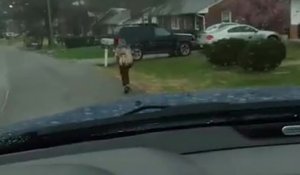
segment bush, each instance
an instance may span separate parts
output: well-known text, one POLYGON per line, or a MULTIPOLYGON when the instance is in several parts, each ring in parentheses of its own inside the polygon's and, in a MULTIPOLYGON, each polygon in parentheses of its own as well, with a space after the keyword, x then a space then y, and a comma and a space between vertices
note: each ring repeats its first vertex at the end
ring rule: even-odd
POLYGON ((23 38, 24 46, 27 48, 41 49, 43 46, 43 39, 44 38, 40 37, 26 36, 23 38))
POLYGON ((248 71, 268 71, 273 70, 278 67, 285 58, 286 56, 286 48, 284 44, 280 41, 267 39, 268 40, 258 40, 249 42, 240 55, 240 56, 238 60, 238 64, 244 69, 248 71))
POLYGON ((81 47, 92 46, 96 45, 95 38, 96 37, 67 37, 63 39, 66 47, 69 48, 74 48, 81 47))
POLYGON ((223 67, 230 66, 238 64, 237 63, 238 58, 241 52, 247 43, 245 40, 239 39, 224 39, 216 42, 210 45, 206 45, 204 46, 204 50, 203 52, 208 59, 209 62, 215 65, 220 66, 225 66, 223 67))

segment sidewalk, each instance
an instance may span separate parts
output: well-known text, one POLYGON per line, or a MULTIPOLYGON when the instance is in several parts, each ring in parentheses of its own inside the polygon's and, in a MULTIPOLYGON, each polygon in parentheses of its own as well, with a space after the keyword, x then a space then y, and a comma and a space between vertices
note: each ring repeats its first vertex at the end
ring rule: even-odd
POLYGON ((291 61, 285 61, 280 65, 284 67, 289 66, 295 66, 300 65, 300 60, 295 60, 291 61))
MULTIPOLYGON (((103 62, 105 61, 104 58, 95 58, 91 59, 87 59, 77 60, 72 60, 78 63, 83 64, 95 65, 104 66, 105 63, 103 62)), ((108 66, 111 66, 115 64, 116 62, 115 58, 108 58, 108 66)))
POLYGON ((8 71, 6 66, 6 62, 4 58, 0 54, 0 116, 1 116, 4 109, 6 105, 9 92, 9 86, 7 76, 7 71, 8 71))
MULTIPOLYGON (((99 66, 103 65, 104 67, 104 58, 94 58, 90 59, 86 59, 76 60, 71 60, 76 62, 78 63, 94 65, 101 65, 99 66)), ((168 57, 168 54, 148 54, 150 55, 145 55, 143 59, 143 60, 159 58, 163 58, 168 57)), ((116 64, 116 62, 115 58, 111 57, 112 58, 108 58, 108 66, 111 66, 116 64)))

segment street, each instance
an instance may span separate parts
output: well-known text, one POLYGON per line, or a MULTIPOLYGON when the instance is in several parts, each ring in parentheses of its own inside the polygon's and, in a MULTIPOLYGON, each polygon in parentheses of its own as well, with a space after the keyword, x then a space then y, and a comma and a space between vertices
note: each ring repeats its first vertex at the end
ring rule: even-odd
POLYGON ((67 62, 33 52, 25 51, 12 47, 4 46, 0 46, 0 122, 0 126, 6 125, 20 121, 46 116, 75 109, 81 107, 99 104, 110 103, 126 97, 122 92, 122 88, 119 81, 111 76, 106 74, 101 68, 91 65, 67 62))

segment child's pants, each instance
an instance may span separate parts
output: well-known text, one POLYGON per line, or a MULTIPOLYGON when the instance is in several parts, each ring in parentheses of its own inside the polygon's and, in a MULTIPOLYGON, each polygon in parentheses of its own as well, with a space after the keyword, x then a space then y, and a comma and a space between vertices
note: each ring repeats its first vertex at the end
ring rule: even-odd
POLYGON ((120 73, 122 81, 123 86, 126 86, 130 84, 129 72, 129 68, 130 70, 131 66, 119 66, 120 73))

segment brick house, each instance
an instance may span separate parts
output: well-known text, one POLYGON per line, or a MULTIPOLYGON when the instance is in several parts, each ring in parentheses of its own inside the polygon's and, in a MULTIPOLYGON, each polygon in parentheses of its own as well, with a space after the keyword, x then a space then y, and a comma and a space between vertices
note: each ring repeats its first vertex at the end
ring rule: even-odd
POLYGON ((291 20, 290 23, 290 38, 293 39, 299 39, 300 37, 300 0, 291 0, 290 3, 290 11, 291 17, 290 15, 291 20))
POLYGON ((223 0, 170 0, 165 3, 151 10, 151 15, 156 17, 159 25, 175 32, 186 32, 195 34, 202 30, 207 26, 207 22, 205 19, 206 14, 210 11, 208 10, 222 1, 223 0))
POLYGON ((119 29, 120 25, 124 24, 127 21, 131 19, 131 15, 130 10, 123 8, 111 8, 105 13, 99 17, 93 26, 93 33, 96 35, 104 35, 102 36, 110 35, 114 35, 119 29))
MULTIPOLYGON (((157 17, 157 21, 159 25, 175 32, 186 32, 196 34, 203 30, 207 27, 217 23, 224 22, 234 22, 245 23, 242 19, 244 18, 237 15, 235 10, 233 9, 233 5, 235 5, 236 1, 228 0, 169 0, 164 4, 158 7, 156 7, 152 14, 157 17)), ((281 33, 289 26, 281 26, 275 30, 281 33)), ((291 0, 293 1, 297 1, 300 10, 300 0, 291 0)), ((300 24, 300 12, 299 15, 299 20, 298 24, 300 24)), ((254 24, 248 23, 252 26, 254 24)))

